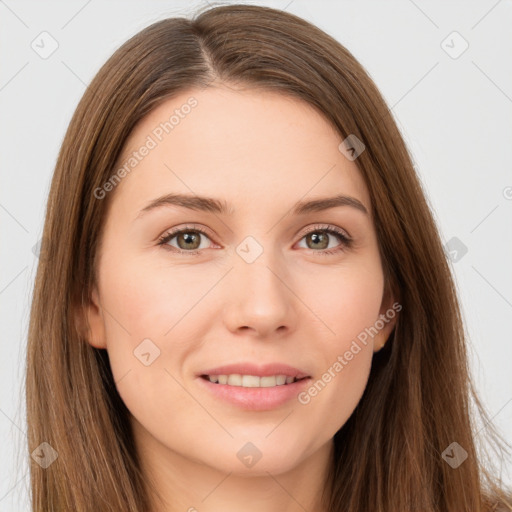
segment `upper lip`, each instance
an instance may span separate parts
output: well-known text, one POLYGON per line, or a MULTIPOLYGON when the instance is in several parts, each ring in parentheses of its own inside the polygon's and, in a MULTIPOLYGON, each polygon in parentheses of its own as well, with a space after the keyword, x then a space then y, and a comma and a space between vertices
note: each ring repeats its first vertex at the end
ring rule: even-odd
POLYGON ((284 375, 288 377, 293 377, 297 379, 301 379, 305 377, 309 377, 308 373, 286 364, 278 363, 273 363, 262 365, 258 365, 248 362, 241 362, 208 369, 199 373, 198 376, 215 375, 227 375, 234 374, 258 376, 260 377, 269 376, 284 375))

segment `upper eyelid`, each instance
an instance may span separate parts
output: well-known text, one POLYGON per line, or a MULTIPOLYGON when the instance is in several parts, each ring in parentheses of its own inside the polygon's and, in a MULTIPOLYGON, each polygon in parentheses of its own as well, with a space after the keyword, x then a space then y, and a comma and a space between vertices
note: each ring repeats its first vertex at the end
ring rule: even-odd
POLYGON ((347 238, 351 238, 351 237, 348 232, 344 229, 334 225, 330 224, 314 224, 316 225, 309 226, 303 236, 310 233, 311 232, 324 230, 327 231, 333 231, 339 234, 341 234, 347 238), (338 231, 340 232, 342 233, 338 233, 338 231))

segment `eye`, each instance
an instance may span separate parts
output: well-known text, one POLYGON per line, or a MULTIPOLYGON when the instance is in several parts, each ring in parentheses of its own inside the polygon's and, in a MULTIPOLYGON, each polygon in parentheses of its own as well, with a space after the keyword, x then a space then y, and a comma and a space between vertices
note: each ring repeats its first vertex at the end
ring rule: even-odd
POLYGON ((201 237, 203 236, 209 238, 207 234, 204 230, 194 227, 187 226, 180 229, 174 230, 169 233, 165 234, 159 239, 158 244, 163 246, 166 248, 170 247, 175 249, 178 253, 185 253, 193 255, 198 254, 200 249, 204 249, 206 247, 201 247, 201 237), (176 247, 170 243, 175 237, 179 247, 176 247))
MULTIPOLYGON (((311 243, 312 247, 305 247, 323 255, 331 255, 347 249, 351 247, 352 241, 344 232, 335 226, 325 225, 316 225, 311 227, 300 240, 306 239, 306 243, 311 243), (331 237, 335 236, 341 243, 333 249, 328 249, 331 237)), ((177 229, 165 234, 159 238, 158 244, 168 250, 172 250, 181 254, 195 255, 199 254, 201 250, 207 248, 201 244, 201 237, 210 238, 206 231, 194 226, 186 226, 183 228, 177 229), (178 247, 170 243, 175 237, 178 247)))
MULTIPOLYGON (((301 240, 305 239, 307 245, 309 241, 312 245, 312 249, 322 255, 329 255, 337 253, 347 249, 351 247, 352 241, 342 230, 333 226, 316 225, 309 229, 301 240), (329 247, 330 237, 338 237, 341 243, 333 249, 325 250, 329 247)), ((311 248, 308 245, 307 248, 311 248)))

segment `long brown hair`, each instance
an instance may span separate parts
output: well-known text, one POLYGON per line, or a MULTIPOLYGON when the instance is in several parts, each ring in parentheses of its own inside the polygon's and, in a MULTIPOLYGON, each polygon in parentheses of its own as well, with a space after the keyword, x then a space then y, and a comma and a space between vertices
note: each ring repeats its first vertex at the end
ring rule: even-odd
MULTIPOLYGON (((150 493, 140 468, 128 420, 128 412, 116 390, 106 351, 93 348, 85 339, 82 311, 96 278, 96 257, 109 204, 115 191, 98 201, 94 192, 113 176, 121 150, 136 124, 157 105, 186 89, 209 87, 214 81, 273 91, 298 98, 318 109, 344 139, 352 133, 367 146, 356 162, 369 191, 386 282, 402 306, 396 325, 384 349, 375 355, 367 387, 355 411, 334 437, 334 458, 324 494, 328 512, 462 512, 486 512, 505 500, 501 483, 490 472, 476 441, 475 410, 488 423, 487 415, 476 394, 470 378, 464 330, 452 276, 432 214, 405 145, 389 109, 370 77, 346 48, 310 23, 283 11, 251 5, 228 5, 208 9, 191 19, 171 18, 156 22, 131 38, 112 55, 89 85, 72 118, 57 161, 47 206, 41 258, 37 272, 29 328, 26 390, 29 452, 46 442, 58 453, 57 461, 45 468, 31 459, 31 487, 33 511, 148 511, 150 493), (467 459, 455 469, 441 455, 454 441, 467 452, 467 459)), ((490 423, 484 432, 501 451, 500 438, 490 423)))

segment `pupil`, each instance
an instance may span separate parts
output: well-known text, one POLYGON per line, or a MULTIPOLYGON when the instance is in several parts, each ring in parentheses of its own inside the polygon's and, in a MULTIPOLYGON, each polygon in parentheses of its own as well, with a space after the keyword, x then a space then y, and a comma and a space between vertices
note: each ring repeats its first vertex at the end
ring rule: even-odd
POLYGON ((328 241, 326 235, 324 234, 312 233, 314 234, 310 235, 313 242, 314 243, 322 242, 319 238, 323 237, 323 243, 324 242, 321 248, 327 248, 326 241, 328 245, 328 241))
MULTIPOLYGON (((182 235, 184 239, 186 244, 194 243, 194 238, 196 238, 196 243, 197 241, 197 235, 192 234, 191 236, 190 233, 186 233, 182 235)), ((189 246, 188 248, 190 248, 189 246)))

